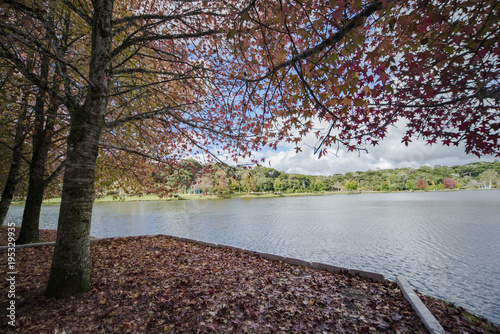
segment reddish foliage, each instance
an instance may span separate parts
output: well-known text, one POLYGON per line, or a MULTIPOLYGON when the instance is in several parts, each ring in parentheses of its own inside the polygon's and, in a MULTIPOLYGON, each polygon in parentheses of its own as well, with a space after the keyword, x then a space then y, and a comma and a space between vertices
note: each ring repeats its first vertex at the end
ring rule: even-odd
MULTIPOLYGON (((446 146, 464 143, 466 152, 478 155, 491 154, 500 155, 498 142, 499 138, 500 64, 498 60, 500 41, 496 32, 499 28, 499 9, 497 1, 463 1, 451 4, 444 1, 356 1, 357 5, 340 1, 316 0, 305 4, 292 0, 276 1, 261 0, 244 16, 235 21, 233 30, 238 51, 242 52, 242 72, 255 74, 246 82, 252 87, 265 87, 261 100, 270 110, 278 103, 284 105, 289 116, 286 126, 298 128, 298 138, 308 132, 315 117, 330 125, 319 136, 318 153, 321 146, 344 144, 349 151, 369 143, 375 145, 386 136, 387 128, 402 118, 407 127, 402 142, 409 143, 412 137, 422 137, 430 144, 441 142, 446 146), (276 19, 275 14, 280 12, 280 19, 276 19)), ((284 138, 291 133, 280 133, 277 137, 284 138)))
POLYGON ((449 177, 443 180, 443 185, 445 189, 454 189, 456 185, 456 184, 455 180, 449 177))
MULTIPOLYGON (((425 333, 424 328, 394 282, 374 283, 365 279, 294 266, 278 261, 270 261, 241 251, 224 248, 214 248, 179 241, 163 236, 100 240, 91 244, 92 290, 79 296, 57 300, 47 298, 42 295, 48 277, 53 246, 17 249, 16 254, 18 276, 16 282, 16 332, 22 333, 63 331, 67 333, 86 332, 100 333, 113 332, 127 333, 142 332, 154 333, 177 332, 248 332, 252 333, 289 332, 316 332, 425 333)), ((440 319, 451 333, 471 332, 486 333, 479 325, 492 325, 483 319, 473 324, 451 305, 428 298, 432 310, 438 308, 440 319)), ((2 294, 0 303, 5 303, 7 296, 2 294)), ((4 317, 0 328, 7 328, 4 317)), ((4 292, 7 283, 2 281, 4 292)))
MULTIPOLYGON (((274 1, 185 1, 167 7, 162 0, 147 3, 107 0, 89 9, 84 2, 70 4, 42 1, 49 10, 41 11, 38 4, 11 1, 1 9, 11 14, 0 18, 2 28, 10 33, 2 35, 2 57, 11 68, 66 107, 71 115, 72 141, 66 157, 63 201, 59 223, 80 240, 89 237, 82 232, 90 219, 98 145, 104 148, 99 163, 106 167, 98 176, 106 185, 119 184, 120 178, 137 178, 129 187, 140 190, 143 178, 149 178, 159 163, 173 164, 186 156, 225 156, 229 159, 248 158, 264 146, 275 148, 283 141, 296 145, 311 131, 317 132, 317 120, 327 124, 324 132, 318 132, 319 147, 342 144, 351 152, 366 143, 375 145, 386 136, 387 128, 399 119, 406 121, 405 144, 413 137, 421 137, 431 144, 441 141, 446 145, 457 145, 463 141, 467 153, 500 155, 498 142, 500 89, 499 34, 499 9, 496 1, 463 1, 449 5, 444 1, 345 1, 315 0, 306 3, 292 0, 274 1), (51 59, 51 77, 64 79, 64 85, 49 89, 25 57, 32 51, 51 59), (30 23, 20 27, 17 19, 30 23)), ((86 250, 73 247, 62 248, 60 243, 54 255, 60 269, 82 264, 82 287, 87 280, 87 261, 77 261, 86 250)), ((61 271, 51 277, 69 277, 61 271)))
POLYGON ((427 189, 428 185, 427 182, 426 182, 421 178, 416 182, 415 187, 416 189, 423 190, 427 189))

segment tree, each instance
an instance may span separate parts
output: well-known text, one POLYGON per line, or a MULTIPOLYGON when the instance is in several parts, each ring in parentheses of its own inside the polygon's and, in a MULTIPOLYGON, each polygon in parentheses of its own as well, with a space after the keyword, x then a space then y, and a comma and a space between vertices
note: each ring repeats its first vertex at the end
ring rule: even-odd
POLYGON ((498 34, 500 9, 496 0, 450 2, 441 0, 429 1, 336 1, 318 0, 305 4, 301 1, 287 0, 278 2, 269 0, 257 2, 240 21, 235 21, 232 35, 236 46, 241 49, 241 73, 237 76, 247 83, 248 91, 262 87, 260 99, 265 103, 266 110, 272 110, 277 101, 286 106, 287 112, 283 122, 285 127, 296 129, 295 133, 281 133, 276 136, 291 136, 288 141, 298 144, 304 134, 314 131, 318 137, 316 152, 323 155, 329 146, 345 145, 350 150, 361 149, 370 144, 376 145, 384 137, 389 126, 402 119, 406 125, 406 132, 402 140, 407 145, 414 136, 421 136, 431 144, 441 141, 445 145, 465 144, 465 151, 479 156, 486 154, 500 155, 499 134, 500 64, 497 60, 500 47, 500 38, 498 34), (322 122, 329 124, 323 131, 317 131, 314 125, 322 122), (243 24, 247 29, 237 30, 243 24))
MULTIPOLYGON (((53 180, 57 178, 63 166, 63 156, 60 151, 54 150, 53 139, 62 140, 55 135, 63 130, 60 124, 56 124, 57 105, 47 108, 45 103, 44 92, 35 89, 32 85, 23 83, 19 75, 12 68, 6 71, 8 75, 3 83, 3 88, 10 92, 5 97, 6 107, 3 113, 1 128, 4 134, 13 133, 13 138, 2 138, 0 142, 12 152, 10 167, 6 176, 0 204, 0 223, 3 223, 15 191, 17 185, 21 179, 21 164, 28 164, 28 175, 29 179, 20 234, 16 243, 20 244, 38 241, 39 217, 43 196, 45 191, 53 180), (9 109, 18 109, 17 113, 9 109), (54 154, 48 154, 52 148, 54 154), (27 151, 31 148, 31 154, 27 151)), ((34 69, 38 61, 35 57, 29 57, 29 61, 34 69)), ((48 75, 48 64, 46 63, 39 69, 48 75)))
POLYGON ((499 175, 497 171, 492 169, 490 169, 480 174, 479 179, 483 184, 485 188, 491 189, 493 184, 496 182, 498 183, 499 178, 498 174, 499 175))
POLYGON ((220 169, 215 173, 214 178, 214 186, 217 192, 225 194, 229 192, 229 181, 227 173, 224 170, 220 169))
MULTIPOLYGON (((1 15, 0 56, 36 86, 63 102, 71 118, 58 233, 47 293, 53 297, 89 290, 89 237, 97 159, 100 147, 134 153, 146 160, 174 161, 184 158, 186 153, 204 155, 218 142, 229 158, 247 157, 265 145, 275 148, 283 140, 298 145, 302 137, 313 131, 318 137, 317 153, 325 155, 327 146, 346 145, 349 150, 362 149, 365 143, 374 145, 385 136, 388 127, 400 119, 408 120, 404 142, 408 143, 412 136, 423 136, 430 144, 440 140, 447 146, 465 142, 467 153, 499 155, 498 80, 498 5, 492 0, 481 2, 465 1, 449 6, 443 0, 398 2, 386 1, 347 1, 314 0, 307 3, 292 0, 218 1, 146 2, 116 2, 112 0, 60 1, 4 0, 1 5, 2 14, 15 12, 31 24, 21 27, 7 15, 1 15), (28 70, 24 60, 12 45, 14 40, 21 41, 25 49, 38 49, 53 60, 63 83, 59 92, 46 85, 38 74, 28 70), (71 13, 70 27, 74 38, 69 49, 64 50, 60 33, 65 25, 59 18, 71 13), (40 30, 50 32, 50 43, 37 43, 40 30), (318 120, 329 124, 323 131, 314 130, 318 120), (121 138, 131 147, 122 146, 121 138), (39 10, 41 5, 51 10, 39 10)), ((303 189, 311 183, 302 177, 303 189)))
POLYGON ((480 187, 481 185, 478 181, 474 179, 470 179, 466 186, 471 189, 476 189, 480 187))
POLYGON ((207 194, 209 190, 213 187, 213 182, 210 176, 206 174, 204 174, 198 179, 196 183, 198 188, 203 192, 201 193, 207 194))
POLYGON ((345 187, 347 191, 354 191, 358 189, 358 184, 356 180, 351 180, 346 182, 345 187))
POLYGON ((21 27, 8 15, 3 15, 0 23, 3 30, 0 48, 0 56, 26 78, 50 96, 62 102, 71 117, 57 238, 46 295, 58 297, 90 289, 89 268, 89 237, 97 159, 100 147, 136 154, 144 159, 176 161, 186 152, 205 154, 218 142, 230 157, 248 156, 250 149, 260 147, 253 138, 272 122, 270 116, 255 118, 254 106, 248 106, 242 111, 238 91, 221 69, 227 69, 227 63, 222 56, 227 51, 222 40, 224 23, 245 10, 244 4, 235 12, 228 11, 216 1, 208 7, 201 2, 187 2, 165 7, 161 2, 150 1, 146 11, 143 3, 116 2, 112 0, 100 0, 73 2, 40 2, 7 0, 2 2, 1 13, 14 13, 30 24, 21 27), (61 90, 57 91, 46 84, 38 72, 29 71, 25 58, 12 47, 14 40, 22 43, 24 48, 34 50, 50 58, 62 80, 61 90), (70 28, 71 43, 66 49, 61 32, 66 27, 70 28), (48 32, 49 43, 36 43, 41 33, 48 32), (121 146, 121 139, 125 139, 132 147, 121 146), (71 20, 58 20, 69 13, 71 20), (132 131, 128 124, 134 124, 138 127, 132 131), (39 5, 51 10, 39 11, 39 5))
POLYGON ((243 175, 241 180, 241 184, 242 184, 247 193, 252 192, 256 190, 256 187, 254 177, 252 172, 250 171, 252 170, 246 170, 243 175))
POLYGON ((23 152, 24 144, 29 128, 27 119, 29 115, 28 100, 31 93, 28 87, 23 87, 20 89, 15 89, 10 85, 12 80, 12 72, 4 68, 2 73, 7 74, 2 79, 1 89, 2 93, 2 102, 7 102, 6 106, 2 106, 2 137, 10 133, 14 133, 13 138, 2 138, 1 142, 3 147, 7 147, 10 154, 10 165, 6 174, 5 185, 3 189, 0 204, 0 226, 3 224, 15 192, 17 186, 21 177, 21 166, 23 162, 23 152), (7 112, 7 105, 11 105, 15 105, 17 115, 8 121, 6 116, 7 112), (9 129, 9 123, 15 124, 14 129, 9 129), (8 91, 14 92, 11 96, 6 96, 8 91))
POLYGON ((274 191, 277 192, 282 192, 284 187, 283 188, 283 184, 279 178, 278 178, 274 181, 273 185, 274 191))
POLYGON ((324 183, 320 180, 316 180, 313 184, 313 190, 316 191, 321 192, 326 190, 326 187, 324 183))
POLYGON ((442 185, 443 183, 444 189, 455 189, 456 185, 456 184, 455 180, 449 177, 448 177, 444 179, 442 185))
POLYGON ((258 175, 253 178, 255 178, 255 182, 257 189, 257 191, 264 192, 268 192, 273 190, 274 189, 273 184, 273 179, 271 178, 266 177, 262 175, 258 175))
POLYGON ((274 180, 281 175, 281 172, 274 169, 260 166, 256 166, 252 170, 254 177, 256 186, 259 191, 267 192, 268 191, 273 191, 274 187, 273 186, 274 180))
POLYGON ((419 178, 416 183, 415 185, 415 189, 422 190, 424 190, 428 188, 428 185, 426 181, 425 181, 421 178, 419 178))
MULTIPOLYGON (((64 165, 62 158, 63 154, 54 158, 58 167, 48 175, 47 164, 54 136, 60 141, 62 139, 56 137, 56 134, 61 132, 64 128, 58 122, 58 117, 61 117, 60 108, 60 103, 55 97, 48 99, 45 91, 38 89, 33 112, 34 116, 32 142, 32 154, 29 166, 29 183, 28 190, 19 238, 15 241, 19 244, 30 243, 39 241, 39 222, 41 207, 45 190, 50 182, 60 173, 64 165)), ((39 71, 40 69, 40 79, 49 86, 49 70, 51 66, 48 56, 42 56, 40 60, 39 71)), ((58 90, 56 87, 61 85, 54 72, 52 81, 53 89, 58 90)))
POLYGON ((292 175, 289 175, 285 180, 286 180, 286 182, 283 186, 284 190, 285 188, 288 193, 297 193, 301 192, 305 190, 305 183, 304 179, 300 180, 292 175))

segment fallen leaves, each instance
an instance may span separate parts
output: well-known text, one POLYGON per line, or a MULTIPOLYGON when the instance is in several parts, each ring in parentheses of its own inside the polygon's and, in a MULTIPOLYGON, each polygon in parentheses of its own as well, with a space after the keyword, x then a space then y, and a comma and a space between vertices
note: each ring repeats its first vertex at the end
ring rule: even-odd
MULTIPOLYGON (((187 332, 191 333, 228 332, 248 333, 305 332, 348 333, 425 333, 424 328, 394 282, 376 283, 362 278, 295 266, 278 261, 271 261, 242 251, 226 248, 214 248, 180 241, 164 236, 134 237, 100 240, 91 244, 91 268, 92 290, 76 297, 57 300, 44 297, 43 290, 48 278, 53 246, 17 249, 16 254, 18 273, 16 284, 17 305, 16 314, 16 333, 43 332, 142 333, 187 332)), ((450 332, 481 332, 477 322, 472 328, 449 304, 435 304, 440 310, 441 320, 450 332)), ((7 294, 1 294, 0 301, 3 307, 7 301, 7 294)), ((8 327, 3 318, 0 328, 8 327)), ((6 283, 2 281, 2 291, 6 291, 6 283)))

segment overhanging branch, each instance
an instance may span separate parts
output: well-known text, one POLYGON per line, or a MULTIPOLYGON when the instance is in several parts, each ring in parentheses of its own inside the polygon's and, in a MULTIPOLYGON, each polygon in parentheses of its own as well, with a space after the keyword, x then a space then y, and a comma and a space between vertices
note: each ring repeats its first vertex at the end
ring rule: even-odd
POLYGON ((319 44, 300 53, 294 57, 269 70, 265 75, 255 79, 242 79, 246 82, 255 82, 263 80, 271 76, 280 70, 288 66, 294 65, 298 62, 319 53, 337 43, 351 31, 360 25, 363 19, 367 18, 382 8, 382 2, 380 1, 373 2, 363 10, 352 18, 346 25, 336 33, 332 35, 319 44))
POLYGON ((122 151, 140 156, 161 163, 166 163, 165 161, 157 158, 145 153, 136 150, 121 146, 117 146, 112 144, 101 142, 99 142, 99 146, 100 148, 113 149, 122 151))

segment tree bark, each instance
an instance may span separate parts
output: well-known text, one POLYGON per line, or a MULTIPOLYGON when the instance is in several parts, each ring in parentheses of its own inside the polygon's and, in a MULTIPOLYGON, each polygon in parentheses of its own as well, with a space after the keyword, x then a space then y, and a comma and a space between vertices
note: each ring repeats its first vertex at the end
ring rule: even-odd
MULTIPOLYGON (((35 137, 39 137, 34 139, 32 160, 30 165, 28 193, 25 205, 20 234, 16 243, 21 244, 39 242, 39 222, 42 203, 45 190, 52 178, 45 178, 46 164, 47 159, 54 132, 54 124, 56 113, 58 106, 52 106, 52 110, 49 114, 45 128, 36 130, 35 137), (42 132, 38 133, 39 130, 42 132)), ((60 172, 58 168, 54 173, 60 172)))
POLYGON ((107 80, 110 74, 110 49, 112 38, 112 24, 113 0, 93 0, 94 15, 92 22, 92 45, 89 69, 89 79, 88 90, 84 105, 80 107, 71 106, 71 127, 68 142, 61 206, 59 215, 57 236, 50 274, 46 292, 47 296, 58 298, 87 291, 91 288, 89 267, 90 245, 90 231, 92 211, 94 196, 94 181, 99 139, 104 125, 104 119, 107 103, 107 80))
MULTIPOLYGON (((37 96, 34 110, 35 116, 33 142, 33 150, 29 173, 29 180, 28 193, 25 205, 20 234, 16 242, 20 244, 39 242, 39 219, 45 186, 44 181, 45 165, 52 138, 54 123, 54 118, 49 116, 49 111, 45 111, 46 103, 46 93, 41 89, 37 96)), ((49 57, 43 56, 41 62, 41 75, 44 81, 47 81, 49 68, 49 57)))
POLYGON ((21 101, 21 108, 16 129, 11 164, 0 202, 0 226, 3 225, 15 192, 18 182, 19 184, 20 176, 22 157, 22 150, 27 131, 26 119, 28 111, 28 93, 24 93, 21 101))

